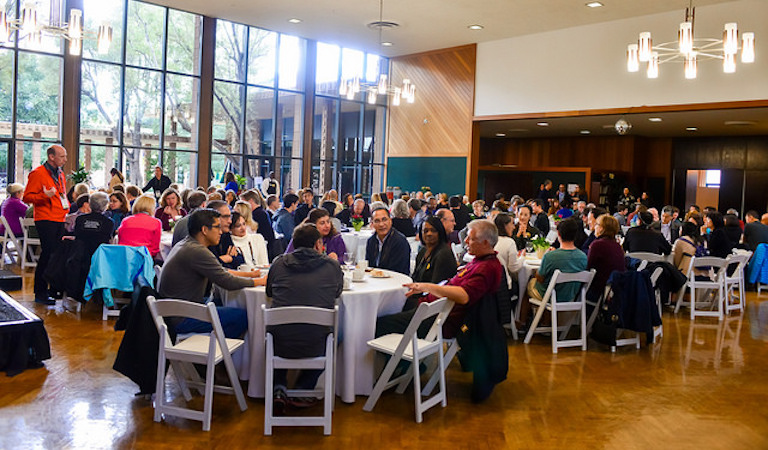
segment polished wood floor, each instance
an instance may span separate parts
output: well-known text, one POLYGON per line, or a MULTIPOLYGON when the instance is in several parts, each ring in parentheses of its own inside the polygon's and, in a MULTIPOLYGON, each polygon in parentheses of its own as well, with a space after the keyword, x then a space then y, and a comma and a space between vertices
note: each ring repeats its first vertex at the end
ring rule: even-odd
POLYGON ((470 375, 459 372, 455 360, 448 371, 448 406, 427 411, 423 424, 415 424, 411 391, 402 396, 388 391, 371 414, 361 411, 365 398, 359 397, 354 404, 336 403, 332 436, 323 437, 321 428, 277 428, 271 437, 263 436, 263 401, 248 399, 249 409, 241 414, 232 396, 216 395, 211 432, 202 432, 200 423, 176 418, 155 424, 151 402, 135 395, 138 387, 111 368, 123 333, 112 330, 114 319, 103 323, 100 311, 86 310, 79 313, 32 303, 32 274, 24 276, 24 291, 10 293, 44 319, 51 342, 53 358, 42 369, 29 370, 12 378, 0 375, 0 449, 29 448, 73 449, 118 448, 222 448, 233 449, 257 447, 390 448, 531 448, 615 448, 628 449, 677 448, 768 449, 768 297, 750 293, 747 312, 722 322, 698 318, 693 326, 686 314, 665 313, 664 338, 650 347, 621 349, 616 353, 591 342, 587 352, 568 348, 552 356, 548 338, 536 337, 530 346, 509 340, 510 367, 508 380, 498 386, 489 400, 478 406, 469 401, 470 375))

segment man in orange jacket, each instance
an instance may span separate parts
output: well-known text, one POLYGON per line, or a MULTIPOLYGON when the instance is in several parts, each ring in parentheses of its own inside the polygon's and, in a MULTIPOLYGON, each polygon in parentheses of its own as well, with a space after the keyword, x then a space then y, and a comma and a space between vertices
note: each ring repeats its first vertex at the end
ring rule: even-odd
POLYGON ((41 254, 36 267, 34 284, 35 302, 48 305, 54 305, 56 300, 49 296, 48 284, 44 276, 50 257, 60 243, 64 230, 65 217, 70 207, 66 192, 66 181, 62 168, 67 160, 67 151, 62 145, 52 145, 47 150, 47 161, 30 172, 22 201, 34 205, 34 219, 41 243, 41 254))

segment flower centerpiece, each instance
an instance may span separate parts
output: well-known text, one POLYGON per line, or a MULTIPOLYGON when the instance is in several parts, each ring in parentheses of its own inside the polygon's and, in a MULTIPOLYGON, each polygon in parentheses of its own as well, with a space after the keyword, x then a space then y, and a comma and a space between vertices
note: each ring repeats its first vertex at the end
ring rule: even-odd
POLYGON ((355 231, 359 232, 363 226, 364 222, 362 216, 358 215, 353 215, 351 219, 351 223, 355 231))
POLYGON ((237 174, 235 174, 235 179, 240 191, 244 189, 247 182, 247 180, 244 176, 237 174))
POLYGON ((71 182, 75 184, 82 183, 86 183, 90 184, 90 175, 88 171, 86 171, 85 167, 81 166, 76 170, 71 172, 67 177, 71 182))
POLYGON ((530 241, 530 242, 538 258, 542 259, 544 255, 549 248, 551 244, 542 236, 538 236, 530 241))

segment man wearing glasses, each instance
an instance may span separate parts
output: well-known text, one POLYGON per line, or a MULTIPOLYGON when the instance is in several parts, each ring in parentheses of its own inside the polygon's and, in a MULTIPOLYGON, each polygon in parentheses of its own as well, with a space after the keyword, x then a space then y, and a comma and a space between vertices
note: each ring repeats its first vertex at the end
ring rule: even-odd
POLYGON ((390 270, 409 275, 410 267, 410 246, 405 236, 398 231, 392 228, 392 221, 390 217, 389 212, 385 207, 379 206, 372 211, 371 222, 376 233, 368 239, 366 247, 366 259, 370 267, 385 269, 390 270))
POLYGON ((232 214, 227 203, 223 201, 217 200, 209 203, 207 207, 214 210, 219 213, 221 231, 219 240, 216 244, 209 246, 209 250, 214 254, 225 268, 232 269, 236 269, 245 262, 243 255, 238 250, 231 239, 230 227, 232 223, 232 214))
MULTIPOLYGON (((164 264, 158 287, 158 291, 161 298, 181 299, 198 303, 207 303, 206 290, 209 281, 226 290, 236 290, 253 286, 262 286, 266 284, 266 277, 262 277, 259 271, 245 272, 227 271, 207 248, 218 244, 222 235, 220 213, 212 209, 199 209, 188 216, 189 236, 173 247, 164 264)), ((236 338, 242 335, 247 328, 247 315, 245 309, 222 307, 217 307, 218 312, 223 331, 227 338, 236 338)), ((211 332, 211 324, 187 318, 170 324, 176 327, 176 333, 211 332)))

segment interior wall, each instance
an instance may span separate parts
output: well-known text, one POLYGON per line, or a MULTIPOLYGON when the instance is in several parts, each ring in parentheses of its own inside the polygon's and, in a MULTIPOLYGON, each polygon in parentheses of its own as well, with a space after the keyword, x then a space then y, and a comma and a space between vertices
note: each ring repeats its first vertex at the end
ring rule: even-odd
POLYGON ((697 80, 685 80, 681 63, 662 64, 658 79, 648 79, 643 72, 629 74, 626 69, 626 45, 637 41, 638 32, 651 31, 655 42, 674 41, 686 6, 682 1, 680 11, 645 16, 483 43, 478 44, 475 107, 476 116, 615 108, 768 99, 768 60, 765 56, 765 46, 760 45, 768 34, 768 0, 742 0, 728 3, 696 7, 695 36, 720 38, 725 22, 738 22, 739 32, 752 31, 756 33, 757 55, 755 63, 743 64, 738 61, 736 73, 724 75, 720 61, 699 61, 697 80))
MULTIPOLYGON (((402 177, 392 171, 392 163, 402 166, 402 163, 392 158, 438 158, 429 162, 415 161, 410 165, 423 166, 427 164, 431 166, 444 164, 443 170, 451 179, 452 190, 464 192, 466 188, 466 161, 471 149, 474 103, 476 57, 476 44, 393 58, 391 62, 391 80, 409 79, 416 85, 416 101, 412 104, 403 103, 389 108, 389 121, 387 129, 387 149, 388 165, 386 185, 394 186, 396 181, 401 184, 402 177), (462 158, 457 165, 455 158, 462 158)), ((437 178, 430 176, 431 170, 421 174, 420 180, 405 180, 414 185, 437 185, 442 183, 442 176, 437 178)))

